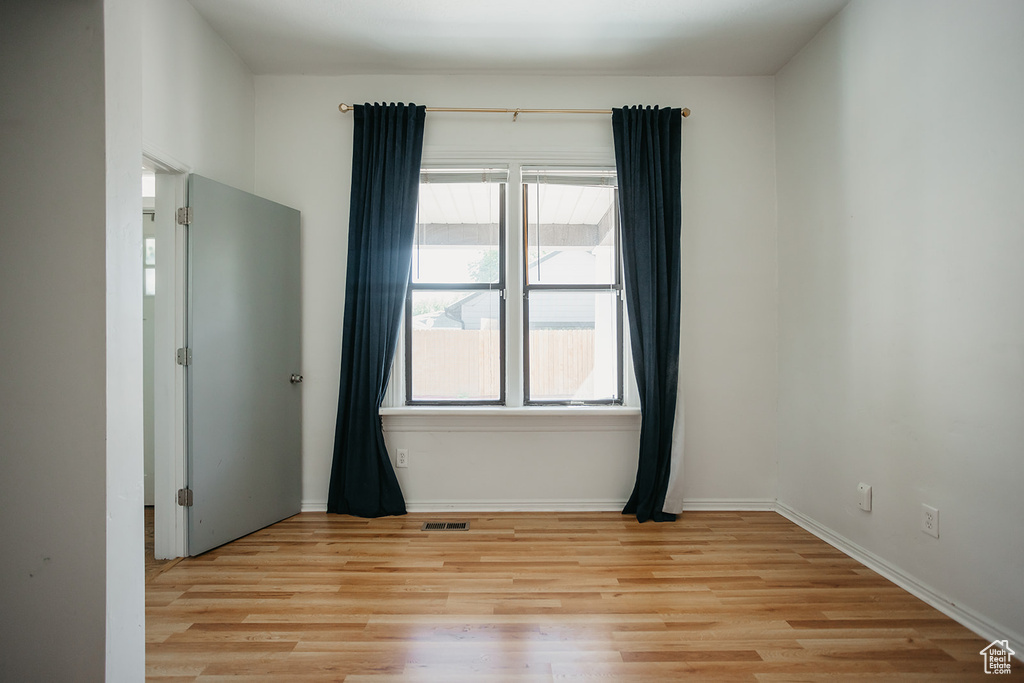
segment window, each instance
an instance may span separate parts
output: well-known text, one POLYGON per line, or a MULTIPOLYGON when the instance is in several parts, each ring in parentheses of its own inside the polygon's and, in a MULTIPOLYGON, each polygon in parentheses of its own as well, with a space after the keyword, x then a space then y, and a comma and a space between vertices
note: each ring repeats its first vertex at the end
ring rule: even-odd
POLYGON ((622 398, 622 324, 621 275, 614 171, 570 171, 524 169, 522 175, 525 232, 524 327, 524 402, 528 404, 553 403, 620 403, 622 398))
POLYGON ((406 403, 453 403, 504 404, 505 394, 504 352, 505 284, 505 194, 507 171, 471 170, 447 170, 422 172, 410 280, 405 313, 406 349, 406 403))
POLYGON ((615 171, 611 169, 559 169, 512 166, 508 169, 423 169, 408 295, 406 300, 404 372, 406 404, 456 405, 621 404, 623 399, 623 302, 615 171), (509 219, 521 226, 506 232, 509 219))
POLYGON ((154 296, 156 287, 156 274, 155 267, 156 263, 155 252, 155 238, 144 238, 144 296, 154 296))

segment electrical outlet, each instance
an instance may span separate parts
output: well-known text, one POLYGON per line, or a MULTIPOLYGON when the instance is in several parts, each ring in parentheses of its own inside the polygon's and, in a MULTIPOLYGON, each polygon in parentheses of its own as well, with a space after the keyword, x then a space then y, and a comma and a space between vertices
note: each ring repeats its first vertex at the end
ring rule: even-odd
POLYGON ((397 449, 396 454, 396 463, 397 467, 402 468, 407 468, 409 465, 409 453, 408 449, 397 449))
POLYGON ((860 509, 871 512, 872 500, 872 489, 870 485, 861 482, 858 486, 858 490, 859 500, 858 502, 860 509))
POLYGON ((936 538, 939 538, 939 510, 928 505, 922 504, 921 509, 921 531, 936 538))

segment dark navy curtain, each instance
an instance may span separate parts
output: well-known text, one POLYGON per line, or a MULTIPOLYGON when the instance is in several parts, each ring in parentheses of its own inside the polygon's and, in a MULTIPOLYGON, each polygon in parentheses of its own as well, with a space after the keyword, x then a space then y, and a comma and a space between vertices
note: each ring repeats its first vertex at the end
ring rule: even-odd
POLYGON ((678 377, 680 307, 681 155, 681 110, 637 107, 613 109, 612 120, 616 160, 625 293, 628 308, 632 355, 640 397, 642 421, 636 482, 623 514, 636 514, 638 521, 673 521, 676 515, 663 512, 670 471, 672 435, 675 415, 678 377))
POLYGON ((405 514, 405 501, 387 453, 378 410, 383 398, 396 346, 410 271, 418 192, 425 109, 412 104, 364 105, 354 107, 354 131, 347 267, 340 386, 333 461, 328 498, 328 511, 366 517, 405 514))

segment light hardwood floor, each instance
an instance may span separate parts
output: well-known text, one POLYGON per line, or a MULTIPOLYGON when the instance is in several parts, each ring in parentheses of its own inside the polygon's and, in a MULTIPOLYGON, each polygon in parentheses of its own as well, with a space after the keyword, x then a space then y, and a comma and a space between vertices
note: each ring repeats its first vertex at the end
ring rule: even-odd
POLYGON ((301 514, 153 576, 147 583, 147 673, 151 681, 340 681, 366 683, 392 681, 482 682, 735 680, 740 681, 874 680, 985 681, 979 651, 987 644, 960 625, 777 514, 687 512, 676 523, 644 524, 615 513, 418 514, 373 520, 315 513, 301 514), (471 521, 470 531, 422 532, 421 523, 433 519, 471 521))

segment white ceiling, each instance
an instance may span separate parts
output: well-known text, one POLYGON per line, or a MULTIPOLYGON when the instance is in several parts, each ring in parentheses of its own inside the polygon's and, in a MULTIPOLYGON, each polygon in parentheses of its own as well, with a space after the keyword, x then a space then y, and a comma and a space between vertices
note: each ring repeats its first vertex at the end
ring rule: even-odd
POLYGON ((703 76, 771 75, 780 69, 849 0, 189 0, 199 12, 256 74, 348 75, 353 74, 501 74, 703 76))

